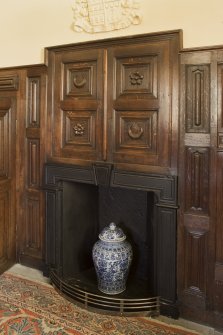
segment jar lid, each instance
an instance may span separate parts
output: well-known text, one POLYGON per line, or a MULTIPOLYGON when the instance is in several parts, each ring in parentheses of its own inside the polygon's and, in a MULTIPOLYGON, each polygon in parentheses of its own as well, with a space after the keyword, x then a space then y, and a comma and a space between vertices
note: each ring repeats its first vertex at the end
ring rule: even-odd
POLYGON ((107 242, 120 242, 125 240, 126 239, 126 235, 124 233, 121 228, 117 227, 115 223, 114 224, 113 222, 108 225, 110 226, 105 227, 99 235, 100 240, 107 242))

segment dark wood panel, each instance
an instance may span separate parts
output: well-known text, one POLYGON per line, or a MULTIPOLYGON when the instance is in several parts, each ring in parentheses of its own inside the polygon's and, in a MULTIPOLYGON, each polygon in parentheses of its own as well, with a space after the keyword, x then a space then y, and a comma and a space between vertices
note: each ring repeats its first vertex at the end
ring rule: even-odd
POLYGON ((203 132, 208 133, 210 128, 210 64, 205 64, 203 65, 187 65, 186 68, 186 116, 186 132, 203 132))
POLYGON ((222 226, 223 218, 223 208, 222 203, 223 205, 223 189, 222 185, 223 183, 223 152, 219 152, 217 158, 217 182, 218 180, 217 187, 217 215, 216 236, 216 262, 220 264, 221 263, 223 263, 223 224, 222 226))
MULTIPOLYGON (((108 144, 108 157, 116 163, 138 164, 139 165, 171 167, 171 160, 176 152, 171 150, 171 135, 175 136, 171 122, 171 116, 173 112, 171 104, 171 96, 172 88, 171 84, 174 68, 177 64, 177 54, 170 56, 171 44, 167 41, 161 41, 154 43, 149 41, 143 44, 134 44, 108 49, 108 119, 114 121, 109 124, 109 138, 113 139, 108 144)), ((177 51, 173 47, 172 51, 177 51)))
POLYGON ((24 245, 26 246, 23 250, 22 254, 25 255, 24 254, 28 253, 28 256, 32 254, 36 257, 37 256, 41 258, 42 256, 43 234, 40 223, 41 220, 40 215, 41 211, 40 210, 40 195, 38 191, 29 191, 27 194, 25 203, 26 209, 26 219, 24 227, 25 229, 25 241, 24 245))
MULTIPOLYGON (((9 94, 6 90, 0 91, 0 174, 1 178, 0 183, 0 233, 1 237, 0 246, 0 272, 2 272, 13 264, 16 260, 16 219, 15 202, 16 180, 15 176, 16 156, 16 100, 14 91, 9 94)), ((5 72, 0 78, 7 76, 5 72)), ((11 88, 9 88, 10 92, 11 88)))
POLYGON ((205 214, 209 212, 209 165, 210 167, 209 158, 209 148, 193 147, 187 147, 185 155, 185 191, 184 195, 185 199, 185 211, 197 213, 198 215, 205 214))
POLYGON ((88 50, 74 52, 60 53, 56 55, 55 64, 55 72, 50 75, 57 80, 53 79, 54 99, 53 103, 55 107, 53 111, 52 120, 52 135, 51 139, 53 156, 60 158, 95 160, 101 159, 102 153, 103 115, 103 68, 104 64, 103 55, 103 50, 92 49, 90 55, 88 50))
POLYGON ((108 161, 118 165, 124 164, 125 168, 142 170, 155 169, 171 170, 175 173, 177 168, 178 120, 178 66, 179 34, 167 35, 161 36, 135 36, 129 44, 129 38, 122 38, 115 40, 95 42, 95 47, 90 43, 78 44, 55 48, 49 48, 48 52, 49 78, 48 103, 49 108, 48 121, 48 127, 50 138, 47 148, 47 152, 53 161, 86 165, 94 161, 108 161))
POLYGON ((2 184, 1 182, 0 187, 0 267, 4 266, 7 262, 9 257, 8 252, 8 239, 10 223, 10 200, 9 196, 10 192, 10 184, 2 184))
POLYGON ((19 80, 18 75, 14 74, 7 74, 0 76, 0 91, 4 91, 17 90, 18 88, 18 84, 19 80))
POLYGON ((20 76, 20 95, 26 97, 20 101, 20 117, 18 121, 19 127, 17 134, 18 140, 18 149, 20 154, 18 158, 19 168, 17 182, 18 184, 20 197, 18 199, 17 231, 18 249, 17 247, 18 260, 23 264, 33 267, 42 268, 44 263, 45 252, 44 233, 45 222, 44 217, 44 202, 43 191, 41 190, 42 184, 42 177, 43 165, 45 161, 45 143, 46 111, 46 66, 34 66, 27 68, 22 68, 20 76))
POLYGON ((28 147, 27 152, 28 164, 27 169, 28 167, 27 176, 27 186, 30 188, 39 188, 40 186, 40 144, 39 139, 27 139, 27 145, 28 147))
POLYGON ((28 96, 27 97, 27 127, 40 127, 40 90, 41 80, 39 76, 29 76, 27 79, 27 92, 28 96))

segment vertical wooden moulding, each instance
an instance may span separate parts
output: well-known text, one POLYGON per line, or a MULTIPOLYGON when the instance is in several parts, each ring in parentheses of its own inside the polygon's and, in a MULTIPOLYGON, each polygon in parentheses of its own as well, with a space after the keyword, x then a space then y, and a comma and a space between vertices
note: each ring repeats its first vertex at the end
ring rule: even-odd
POLYGON ((222 226, 223 218, 223 205, 222 207, 223 199, 223 191, 222 187, 223 181, 223 152, 219 152, 217 158, 217 174, 218 178, 217 189, 217 212, 216 235, 216 252, 215 275, 215 305, 216 309, 223 312, 223 288, 222 290, 223 284, 223 224, 222 226))
POLYGON ((27 113, 27 126, 30 127, 39 127, 40 125, 40 78, 38 77, 29 77, 27 81, 28 90, 27 113))
POLYGON ((40 163, 40 146, 39 139, 28 139, 28 163, 29 161, 28 168, 28 186, 32 188, 38 188, 40 183, 39 167, 40 163))
POLYGON ((210 64, 204 65, 186 65, 186 99, 185 101, 186 105, 185 107, 186 111, 186 132, 201 133, 208 133, 210 128, 210 64))
POLYGON ((199 214, 197 215, 205 214, 209 213, 209 155, 209 148, 191 147, 185 147, 185 166, 186 170, 185 179, 185 190, 184 194, 185 198, 185 212, 191 212, 199 214))
POLYGON ((7 260, 8 256, 8 232, 9 234, 8 228, 10 223, 9 218, 9 195, 7 190, 0 192, 0 265, 4 264, 7 260))
POLYGON ((44 251, 43 249, 44 245, 44 238, 43 199, 43 195, 40 189, 41 183, 41 164, 43 164, 43 150, 40 144, 40 142, 43 137, 44 129, 41 128, 41 116, 44 115, 45 101, 45 96, 46 92, 44 92, 45 78, 45 67, 33 67, 24 71, 24 79, 26 82, 26 132, 25 137, 26 147, 24 183, 23 195, 24 197, 26 211, 23 212, 23 222, 20 222, 19 227, 21 237, 19 243, 19 256, 21 264, 29 265, 33 267, 42 267, 43 263, 44 251))
POLYGON ((34 253, 38 255, 40 252, 40 256, 41 256, 42 236, 40 229, 40 224, 38 224, 40 220, 40 202, 39 195, 35 193, 28 195, 26 201, 26 247, 32 251, 34 253))
POLYGON ((206 252, 208 246, 207 241, 207 232, 204 230, 198 231, 194 231, 193 228, 186 227, 185 237, 186 243, 186 261, 185 286, 185 290, 197 296, 201 297, 205 297, 206 293, 206 286, 207 264, 207 250, 206 252))

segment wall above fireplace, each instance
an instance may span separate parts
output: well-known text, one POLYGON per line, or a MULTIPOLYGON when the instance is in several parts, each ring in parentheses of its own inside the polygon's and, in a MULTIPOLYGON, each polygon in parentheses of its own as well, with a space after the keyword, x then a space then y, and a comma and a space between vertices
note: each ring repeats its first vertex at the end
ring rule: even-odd
POLYGON ((49 72, 48 101, 48 129, 50 130, 47 145, 48 156, 50 161, 79 165, 90 165, 94 162, 110 162, 117 168, 134 171, 142 171, 163 174, 177 174, 178 127, 178 54, 181 42, 180 37, 180 31, 173 31, 162 34, 152 34, 98 41, 58 47, 47 48, 47 60, 49 72))

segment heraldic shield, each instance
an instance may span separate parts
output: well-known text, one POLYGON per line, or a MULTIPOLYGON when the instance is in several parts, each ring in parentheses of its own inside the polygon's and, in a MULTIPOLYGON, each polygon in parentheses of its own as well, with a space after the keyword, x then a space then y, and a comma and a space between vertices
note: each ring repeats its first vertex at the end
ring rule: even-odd
POLYGON ((119 22, 122 16, 122 11, 121 0, 87 0, 88 6, 89 18, 90 22, 93 26, 97 25, 114 24, 117 22, 119 22))
POLYGON ((73 26, 75 31, 84 31, 94 33, 92 32, 108 31, 125 28, 132 24, 138 24, 141 22, 141 18, 137 11, 138 7, 138 0, 76 0, 76 4, 73 9, 74 11, 74 24, 73 26))

